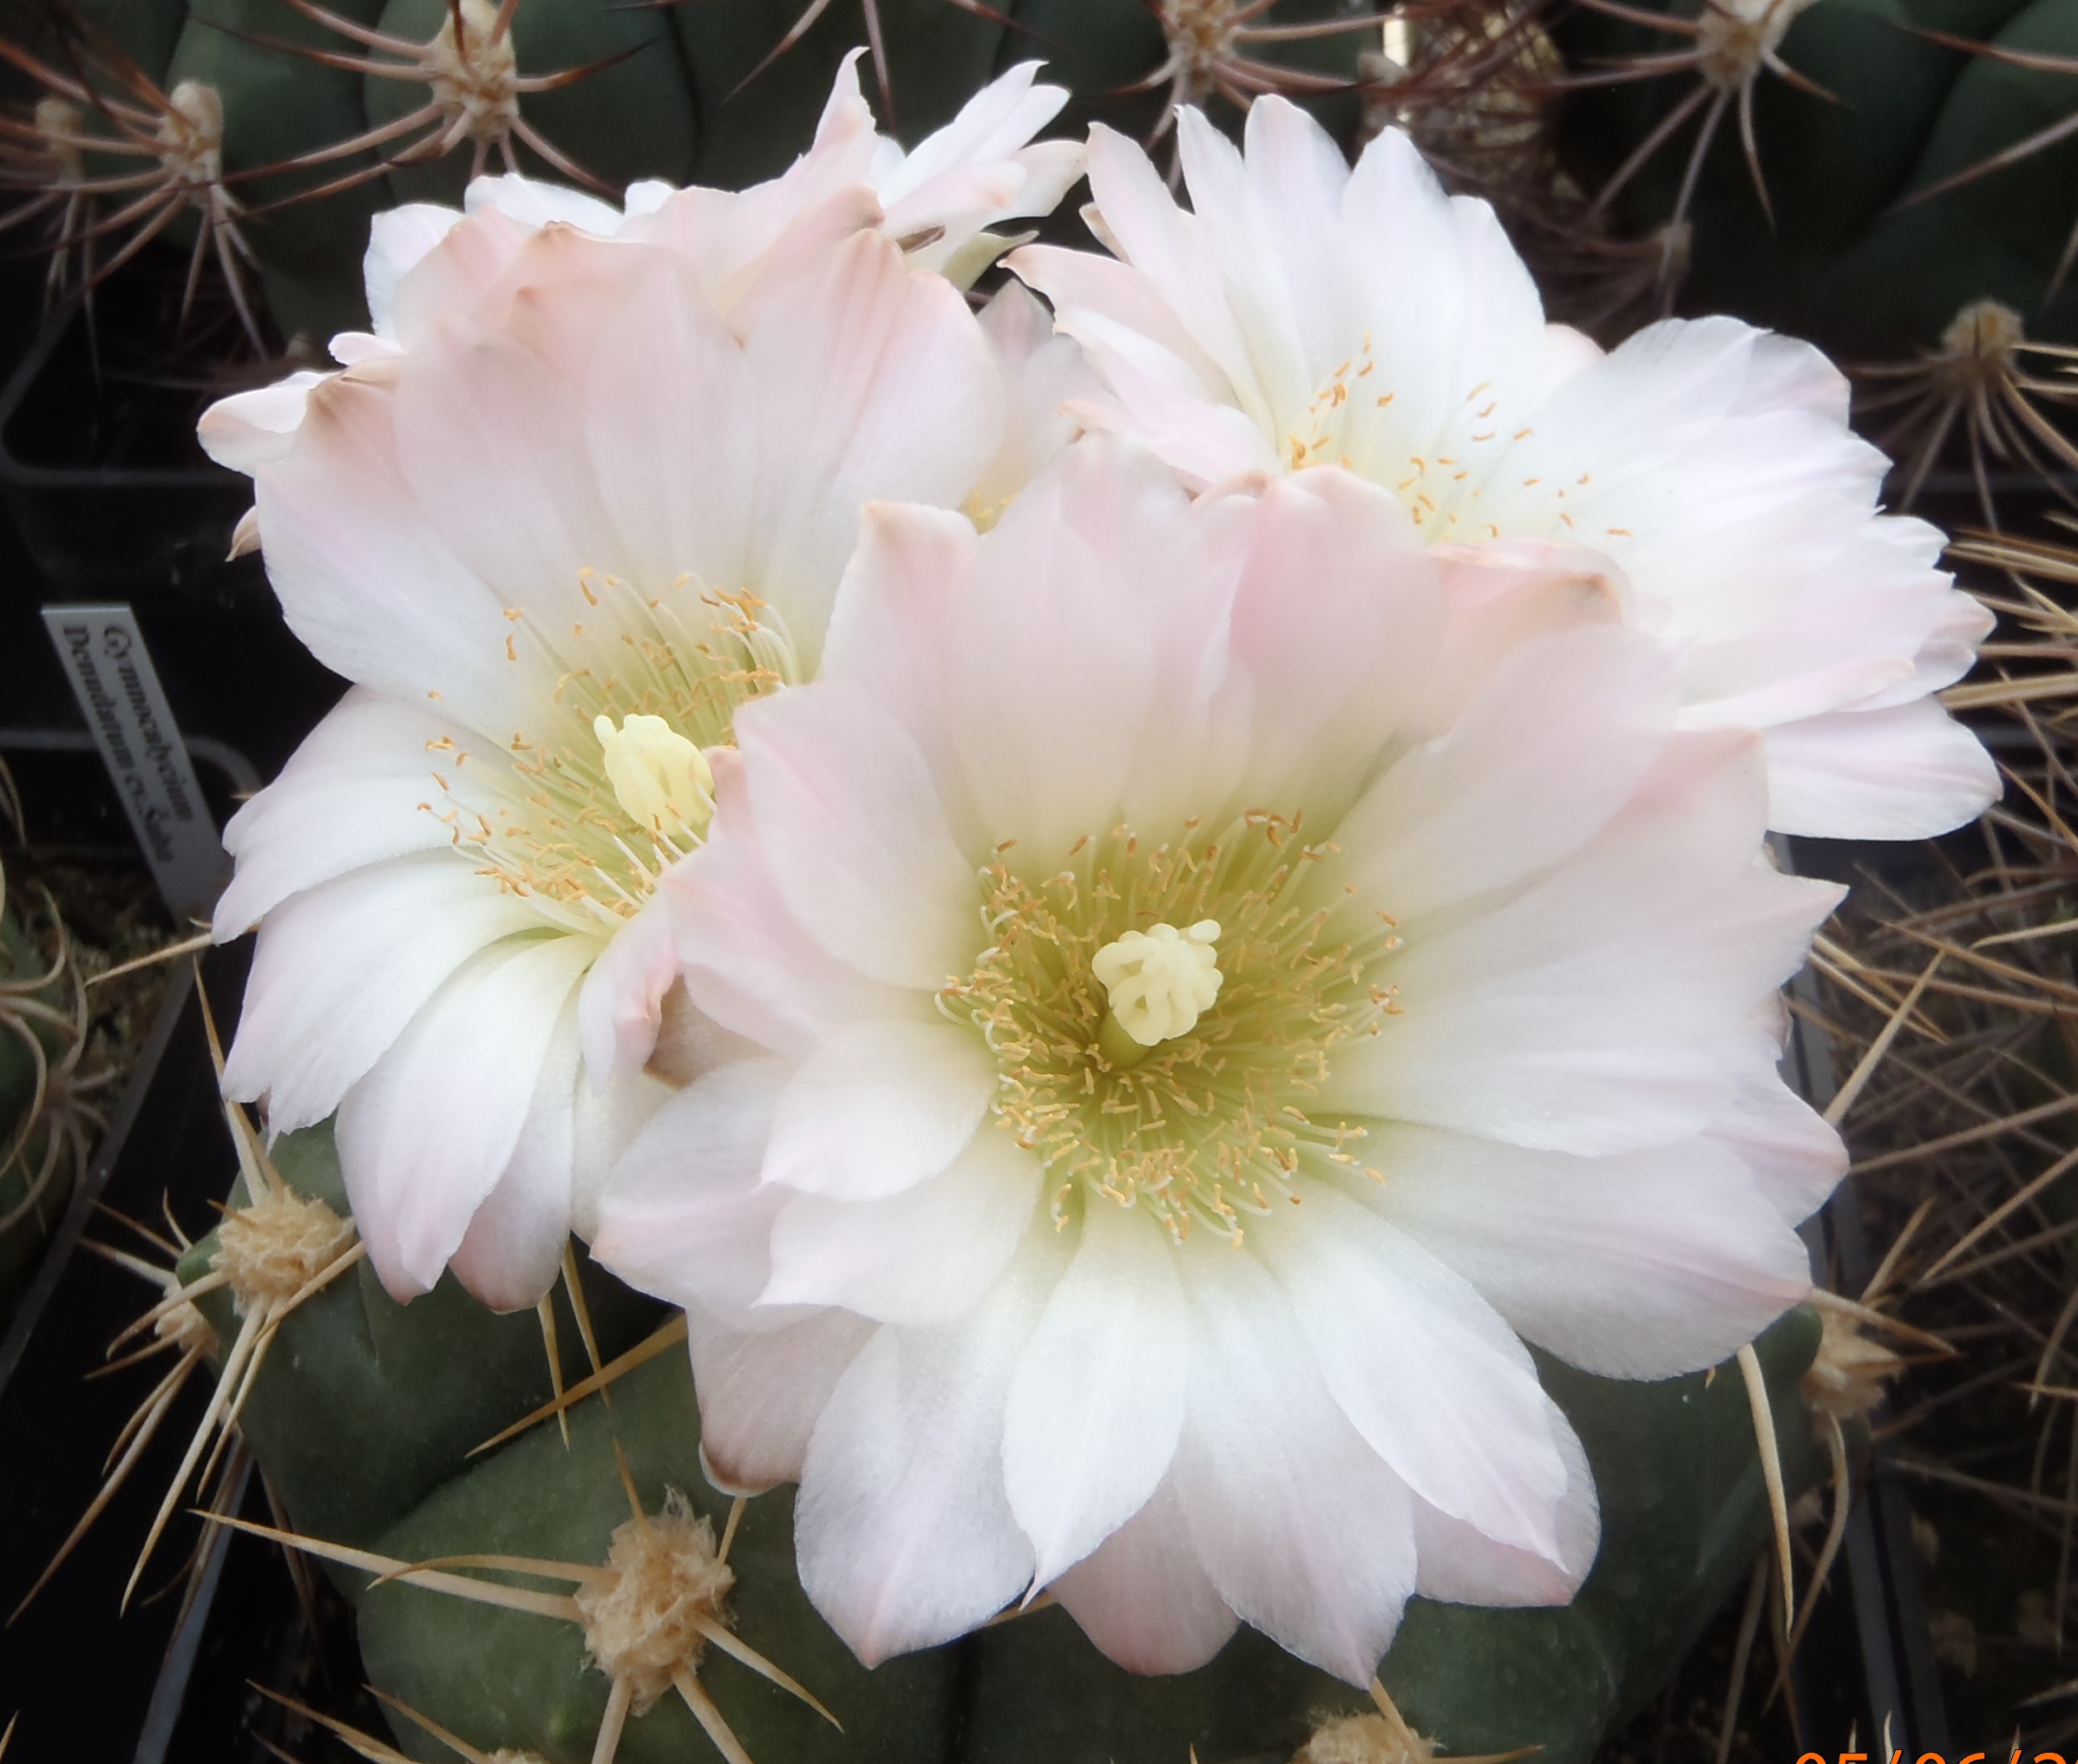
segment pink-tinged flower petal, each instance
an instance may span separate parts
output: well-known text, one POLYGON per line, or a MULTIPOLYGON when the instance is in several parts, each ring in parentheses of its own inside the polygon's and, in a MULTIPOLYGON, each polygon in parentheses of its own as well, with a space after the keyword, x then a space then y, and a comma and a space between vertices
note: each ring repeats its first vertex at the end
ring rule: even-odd
POLYGON ((875 498, 956 506, 973 487, 1000 444, 1003 422, 1001 388, 986 342, 960 295, 940 277, 908 272, 890 240, 862 233, 819 259, 815 274, 796 276, 764 298, 744 341, 750 367, 761 390, 757 444, 761 458, 751 568, 761 594, 777 607, 794 637, 804 670, 816 666, 836 581, 857 535, 859 506, 875 498))
POLYGON ((597 1232, 599 1203, 612 1170, 658 1110, 692 1081, 666 1084, 648 1070, 619 1078, 602 1094, 580 1078, 572 1099, 572 1160, 567 1172, 572 1231, 587 1243, 597 1232))
POLYGON ((653 594, 689 572, 710 590, 731 591, 748 581, 748 532, 759 460, 744 438, 754 430, 758 392, 737 341, 688 286, 687 276, 660 260, 633 286, 606 323, 576 331, 590 349, 582 379, 584 422, 601 500, 628 555, 643 566, 643 584, 653 594))
POLYGON ((1839 889, 1775 875, 1754 863, 1764 814, 1765 773, 1750 737, 1676 736, 1638 797, 1603 836, 1509 902, 1449 928, 1426 929, 1412 921, 1390 970, 1405 1013, 1335 1059, 1321 1103, 1361 1115, 1426 1123, 1530 1146, 1593 1156, 1662 1144, 1699 1132, 1729 1104, 1740 1066, 1759 1048, 1747 1013, 1799 965, 1809 934, 1838 900, 1839 889))
POLYGON ((1061 110, 1069 95, 1063 88, 1032 83, 1044 62, 1035 60, 1017 64, 970 97, 954 118, 875 178, 884 197, 895 202, 955 169, 1011 160, 1061 110))
POLYGON ((220 400, 206 411, 197 429, 204 450, 219 463, 247 473, 285 456, 305 417, 310 390, 329 376, 308 371, 299 371, 272 384, 220 400))
POLYGON ((980 934, 977 891, 971 869, 947 826, 923 757, 912 737, 891 714, 836 694, 797 692, 754 703, 737 714, 737 728, 748 785, 756 794, 757 834, 788 909, 827 951, 868 976, 894 986, 933 990, 967 966, 980 934))
MULTIPOLYGON (((1472 436, 1511 435, 1533 420, 1532 394, 1546 382, 1551 340, 1537 288, 1488 205, 1471 198, 1447 196, 1411 141, 1390 129, 1370 143, 1354 170, 1344 201, 1345 248, 1360 295, 1363 335, 1342 339, 1339 352, 1311 364, 1324 377, 1344 359, 1364 355, 1378 364, 1373 375, 1351 382, 1352 397, 1390 419, 1377 434, 1378 463, 1400 482, 1418 458, 1486 459, 1489 446, 1472 436), (1409 446, 1393 447, 1401 436, 1416 437, 1409 446)), ((1464 540, 1491 536, 1476 528, 1446 536, 1464 540)))
POLYGON ((1059 1273, 1060 1256, 1049 1232, 1033 1233, 1009 1273, 980 1309, 956 1328, 928 1331, 882 1327, 846 1371, 818 1420, 808 1447, 796 1510, 796 1544, 802 1584, 822 1615, 867 1665, 961 1635, 1014 1600, 1030 1584, 1034 1557, 1004 1494, 1001 1442, 1006 1396, 1015 1365, 1059 1273))
POLYGON ((1975 737, 1931 698, 1888 709, 1836 712, 1767 730, 1772 823, 1788 832, 1865 839, 1918 839, 1950 830, 1974 818, 2003 793, 1997 766, 1975 737))
MULTIPOLYGON (((1786 1085, 1773 1070, 1754 1072, 1741 1084, 1730 1110, 1710 1125, 1710 1135, 1741 1156, 1757 1188, 1770 1199, 1786 1222, 1794 1226, 1811 1216, 1830 1195, 1848 1166, 1847 1150, 1839 1132, 1786 1085)), ((1778 1047, 1782 1039, 1779 1032, 1772 1039, 1778 1047)))
POLYGON ((1708 700, 1686 707, 1679 722, 1685 730, 1768 728, 1824 712, 1842 703, 1855 704, 1885 693, 1914 674, 1913 662, 1904 656, 1891 655, 1851 659, 1794 678, 1777 680, 1735 696, 1708 700))
POLYGON ((582 939, 513 941, 486 952, 451 976, 340 1105, 336 1130, 343 1177, 372 1262, 391 1295, 403 1300, 430 1289, 462 1241, 469 1222, 512 1159, 558 1021, 591 953, 582 939))
POLYGON ((941 737, 941 764, 964 779, 984 847, 1008 839, 1065 857, 1075 841, 1119 822, 1166 825, 1223 800, 1236 786, 1249 727, 1218 625, 1206 617, 1206 607, 1229 603, 1246 555, 1250 507, 1227 499, 1192 504, 1157 461, 1140 449, 1095 439, 1070 450, 1019 499, 977 548, 989 587, 964 607, 946 715, 950 730, 989 729, 988 741, 941 737))
MULTIPOLYGON (((467 218, 467 224, 449 224, 437 239, 426 247, 422 233, 406 246, 419 254, 390 281, 386 297, 372 279, 370 287, 370 311, 378 336, 409 351, 427 338, 443 317, 469 312, 479 298, 495 285, 534 236, 537 229, 488 207, 467 218)), ((453 212, 432 208, 423 223, 428 232, 440 226, 439 216, 453 212)))
POLYGON ((1535 639, 1501 660, 1447 732, 1411 751, 1384 775, 1342 822, 1336 836, 1348 870, 1364 893, 1406 922, 1531 875, 1578 850, 1625 806, 1671 733, 1675 702, 1674 672, 1656 643, 1606 625, 1535 639))
POLYGON ((666 898, 659 894, 614 933, 587 974, 579 990, 576 1031, 589 1084, 594 1092, 604 1092, 614 1077, 641 1069, 655 1049, 662 1022, 664 997, 679 976, 666 898))
MULTIPOLYGON (((1092 195, 1126 262, 1154 282, 1205 360, 1215 365, 1226 392, 1262 427, 1270 416, 1249 358, 1248 342, 1225 298, 1216 244, 1181 211, 1145 154, 1127 138, 1099 124, 1092 127, 1089 139, 1089 176, 1092 195)), ((1061 312, 1062 326, 1078 335, 1078 327, 1061 312)))
POLYGON ((1187 1415, 1172 1479, 1200 1564, 1228 1606, 1290 1652, 1354 1684, 1367 1683, 1394 1633, 1417 1572, 1411 1495, 1333 1401, 1286 1297, 1258 1259, 1200 1236, 1179 1258, 1194 1327, 1187 1415))
POLYGON ((757 1178, 770 1123, 787 1073, 777 1060, 746 1060, 717 1069, 664 1104, 626 1150, 597 1205, 597 1226, 591 1246, 593 1257, 626 1283, 683 1306, 711 1311, 732 1329, 777 1328, 794 1320, 777 1310, 760 1315, 753 1308, 770 1274, 770 1233, 786 1192, 760 1186, 757 1178))
POLYGON ((623 242, 659 245, 686 260, 705 302, 741 337, 757 310, 764 289, 803 273, 855 233, 880 226, 884 215, 871 187, 828 165, 816 168, 811 154, 779 179, 738 193, 694 187, 671 193, 644 214, 631 214, 618 236, 623 242))
POLYGON ((1146 1505, 1169 1470, 1183 1426, 1191 1348, 1188 1315, 1175 1267, 1174 1247, 1150 1217, 1099 1202, 1086 1208, 1076 1256, 1050 1299, 1011 1382, 1003 1446, 1006 1485, 1013 1511, 1037 1553, 1036 1580, 1044 1585, 1084 1558, 1146 1505))
POLYGON ((1419 1561, 1416 1590, 1423 1597, 1441 1601, 1507 1608, 1569 1603, 1595 1561, 1600 1540, 1600 1517, 1591 1470, 1576 1434, 1563 1413, 1554 1409, 1550 1420, 1554 1439, 1567 1475, 1557 1517, 1558 1560, 1498 1544, 1477 1529, 1417 1498, 1413 1505, 1413 1526, 1419 1561))
POLYGON ((1406 1236, 1330 1186, 1308 1189, 1300 1207, 1280 1209, 1252 1231, 1284 1291, 1330 1393, 1367 1443, 1419 1498, 1497 1541, 1553 1559, 1558 1555, 1555 1516, 1566 1479, 1551 1436, 1554 1409, 1520 1341, 1470 1283, 1406 1236))
POLYGON ((1170 1482, 1165 1481, 1132 1518, 1051 1584, 1056 1597, 1102 1652, 1131 1672, 1164 1675, 1190 1671, 1210 1662, 1230 1636, 1239 1622, 1197 1562, 1184 1515, 1170 1482))
MULTIPOLYGON (((578 390, 508 333, 449 317, 412 350, 410 370, 397 384, 396 421, 397 464, 407 481, 422 488, 417 501, 427 528, 508 606, 551 619, 559 637, 565 614, 580 620, 587 610, 579 589, 580 573, 589 570, 639 580, 601 502, 587 436, 587 413, 578 390)), ((643 584, 653 593, 666 584, 643 584)))
POLYGON ((377 338, 395 341, 393 311, 399 285, 404 277, 439 246, 464 218, 462 212, 420 202, 376 213, 370 222, 370 244, 364 258, 364 278, 372 328, 377 338))
POLYGON ((268 915, 255 950, 239 1029, 226 1062, 226 1094, 246 1102, 267 1096, 272 1130, 285 1132, 325 1118, 349 1087, 363 1078, 448 977, 488 946, 539 924, 526 905, 442 850, 370 867, 292 897, 268 915))
POLYGON ((778 1330, 750 1334, 731 1331, 697 1308, 687 1313, 691 1352, 701 1413, 702 1449, 708 1471, 736 1492, 756 1493, 800 1477, 813 1428, 836 1386, 876 1328, 872 1321, 843 1309, 826 1309, 778 1330))
POLYGON ((961 515, 912 504, 875 502, 863 509, 857 545, 838 586, 824 650, 825 673, 850 682, 885 701, 924 705, 941 702, 951 659, 940 641, 955 625, 958 594, 972 562, 977 537, 971 523, 961 515))
POLYGON ((434 702, 474 727, 510 732, 515 704, 530 702, 527 688, 538 684, 525 666, 507 660, 505 603, 427 528, 413 486, 399 464, 390 389, 356 379, 356 369, 311 388, 308 410, 290 456, 260 472, 255 482, 269 576, 291 628, 327 667, 412 704, 434 702))
POLYGON ((1227 642, 1249 683, 1249 762, 1236 789, 1251 803, 1305 802, 1316 815, 1350 801, 1374 769, 1377 756, 1400 731, 1425 677, 1436 665, 1448 604, 1405 510, 1388 495, 1346 473, 1327 469, 1264 489, 1236 592, 1227 642))
POLYGON ((1505 656, 1535 639, 1624 621, 1634 599, 1620 571, 1602 554, 1564 543, 1537 540, 1500 540, 1476 546, 1439 543, 1429 551, 1449 600, 1450 615, 1441 653, 1422 685, 1419 709, 1408 720, 1411 729, 1428 735, 1450 729, 1505 656))
POLYGON ((1220 264, 1220 290, 1248 352, 1245 375, 1222 357, 1244 409, 1257 402, 1286 430, 1296 426, 1303 413, 1280 397, 1314 381, 1309 364, 1350 330, 1347 302, 1337 278, 1314 274, 1287 275, 1284 266, 1303 264, 1334 240, 1334 218, 1348 174, 1340 149, 1303 112, 1273 106, 1249 126, 1249 160, 1195 108, 1177 116, 1178 145, 1192 194, 1191 235, 1220 264))
POLYGON ((1374 1210, 1471 1284, 1521 1335, 1583 1369, 1609 1377, 1662 1379, 1721 1362, 1805 1295, 1811 1287, 1807 1250, 1780 1212, 1760 1192, 1738 1155, 1708 1137, 1605 1158, 1577 1158, 1420 1128, 1393 1126, 1374 1129, 1364 1153, 1387 1178, 1372 1199, 1374 1210))
POLYGON ((1070 406, 1105 402, 1108 395, 1073 338, 1057 333, 1045 308, 1020 283, 1006 283, 982 311, 980 322, 1002 375, 1006 403, 1005 432, 998 454, 970 495, 967 504, 981 521, 992 521, 1017 494, 1076 437, 1083 425, 1070 406))
POLYGON ((987 165, 963 167, 945 173, 914 193, 886 201, 885 229, 895 242, 937 236, 930 244, 921 247, 920 259, 936 270, 948 261, 953 252, 946 247, 955 239, 963 243, 979 231, 979 217, 984 213, 1006 214, 1017 207, 1026 180, 1022 167, 1008 161, 987 165))
POLYGON ((576 1157, 575 1092, 580 1079, 580 1054, 574 1025, 567 1010, 541 1066, 521 1131, 503 1172, 472 1216, 449 1263, 457 1280, 478 1299, 497 1311, 531 1308, 554 1286, 573 1223, 571 1170, 576 1157))
POLYGON ((213 914, 214 933, 220 942, 239 935, 292 895, 375 862, 449 845, 452 831, 423 805, 434 790, 429 746, 449 732, 441 720, 414 707, 358 687, 353 688, 304 741, 274 782, 242 806, 225 828, 224 843, 239 864, 213 914))
POLYGON ((623 213, 595 197, 558 185, 510 174, 473 179, 464 193, 465 213, 474 217, 491 209, 534 230, 558 223, 600 237, 612 237, 623 222, 623 213))
POLYGON ((660 1008, 657 1040, 643 1069, 648 1075, 680 1089, 724 1065, 758 1057, 764 1052, 758 1044, 724 1026, 694 1003, 682 978, 665 992, 660 1008))
POLYGON ((967 1150, 998 1086, 995 1061, 977 1036, 947 1023, 882 1019, 840 1026, 797 1069, 779 1100, 764 1168, 764 1180, 840 1201, 868 1202, 898 1195, 945 1170, 967 1150))
POLYGON ((830 954, 789 911, 748 817, 740 761, 725 751, 714 755, 718 796, 714 838, 667 873, 663 883, 680 961, 694 1004, 723 1026, 790 1057, 803 1058, 817 1044, 829 1022, 882 1019, 900 1014, 912 1004, 899 990, 869 978, 830 954))
POLYGON ((772 1274, 760 1303, 840 1306, 881 1322, 925 1327, 956 1322, 979 1305, 1011 1262, 1032 1223, 1044 1177, 1039 1161, 999 1132, 983 1131, 944 1171, 888 1198, 849 1202, 805 1192, 789 1198, 774 1220, 770 1242, 772 1274))
MULTIPOLYGON (((1006 256, 1006 266, 1052 304, 1057 328, 1103 357, 1107 367, 1121 350, 1146 373, 1158 377, 1177 394, 1195 390, 1201 395, 1224 385, 1224 373, 1166 303, 1162 288, 1147 274, 1128 264, 1057 246, 1033 245, 1021 247, 1006 256)), ((1168 457, 1167 451, 1150 438, 1149 443, 1168 457)))

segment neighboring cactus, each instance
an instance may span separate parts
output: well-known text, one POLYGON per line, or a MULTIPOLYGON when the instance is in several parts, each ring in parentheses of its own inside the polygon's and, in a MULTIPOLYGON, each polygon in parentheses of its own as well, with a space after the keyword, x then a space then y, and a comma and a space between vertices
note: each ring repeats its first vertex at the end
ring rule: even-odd
MULTIPOLYGON (((736 187, 778 174, 808 141, 858 23, 821 12, 796 39, 792 0, 706 0, 661 7, 617 6, 596 0, 344 1, 331 8, 307 0, 77 0, 49 14, 48 38, 0 43, 0 52, 70 111, 40 107, 4 126, 12 176, 59 225, 68 286, 88 283, 162 230, 187 246, 194 269, 213 258, 244 312, 249 256, 281 333, 319 345, 331 331, 364 323, 359 272, 371 213, 407 200, 458 202, 471 171, 511 167, 613 193, 646 177, 736 187), (146 211, 121 176, 155 156, 159 207, 146 211), (187 119, 179 153, 160 138, 187 119)), ((1246 103, 1256 92, 1280 89, 1340 103, 1334 120, 1353 128, 1358 105, 1348 96, 1368 21, 1337 14, 1329 0, 1283 0, 1274 11, 1223 0, 1022 0, 1000 12, 950 0, 874 0, 875 56, 896 109, 883 124, 908 141, 944 123, 996 71, 1032 58, 1078 96, 1063 126, 1076 134, 1097 115, 1138 135, 1164 127, 1173 102, 1246 103)))
MULTIPOLYGON (((90 1098, 113 1074, 84 1070, 88 1025, 83 980, 73 961, 70 939, 54 904, 45 900, 56 944, 49 960, 36 947, 10 900, 4 868, 0 868, 0 1328, 3 1328, 20 1289, 32 1275, 46 1241, 62 1215, 102 1119, 90 1098)), ((11 782, 0 768, 0 813, 14 820, 11 782)))
MULTIPOLYGON (((684 1662, 756 1763, 1083 1764, 1085 1760, 1292 1755, 1323 1721, 1364 1710, 1362 1696, 1245 1630, 1210 1666, 1175 1679, 1139 1680, 1107 1662, 1059 1610, 1010 1616, 961 1643, 864 1670, 809 1605, 794 1574, 790 1490, 754 1498, 737 1517, 704 1478, 689 1368, 676 1341, 567 1411, 568 1443, 544 1420, 484 1453, 471 1451, 543 1403, 550 1386, 534 1320, 488 1313, 448 1282, 410 1308, 395 1305, 361 1267, 288 1317, 243 1407, 244 1434, 301 1535, 323 1545, 357 1597, 364 1664, 378 1689, 485 1752, 514 1748, 561 1764, 589 1760, 613 1698, 608 1676, 587 1659, 610 1651, 583 1587, 602 1587, 633 1493, 644 1515, 674 1512, 675 1489, 727 1544, 732 1581, 718 1607, 730 1639, 684 1662), (747 1648, 829 1708, 842 1736, 800 1697, 745 1660, 747 1648), (525 1590, 502 1604, 458 1596, 454 1580, 475 1577, 525 1590), (430 1563, 429 1583, 396 1571, 430 1563), (359 1573, 339 1557, 366 1551, 359 1573)), ((1597 1571, 1570 1608, 1499 1611, 1415 1601, 1380 1676, 1413 1728, 1459 1754, 1542 1743, 1551 1764, 1585 1760, 1603 1732, 1649 1695, 1752 1561, 1769 1527, 1747 1394, 1735 1375, 1632 1385, 1590 1378, 1544 1359, 1541 1370, 1586 1444, 1601 1494, 1605 1541, 1597 1571)), ((1793 1493, 1813 1479, 1819 1462, 1796 1392, 1819 1340, 1817 1317, 1799 1311, 1760 1343, 1793 1493)), ((618 1754, 625 1764, 698 1754, 694 1706, 676 1694, 627 1717, 618 1754)), ((279 1171, 303 1194, 340 1198, 328 1131, 318 1128, 279 1142, 279 1171)), ((590 1269, 584 1278, 603 1354, 635 1339, 655 1311, 590 1269)), ((402 1719, 397 1742, 426 1759, 451 1755, 402 1719)), ((196 1278, 219 1250, 214 1236, 191 1249, 183 1268, 196 1278)), ((233 1326, 226 1293, 201 1297, 225 1340, 233 1326)))
POLYGON ((1913 0, 1778 0, 1773 7, 1740 6, 1723 17, 1750 20, 1753 52, 1737 70, 1701 55, 1694 79, 1640 78, 1680 34, 1710 48, 1699 21, 1721 10, 1596 4, 1563 35, 1583 87, 1570 101, 1565 127, 1570 161, 1583 188, 1607 200, 1633 233, 1684 220, 1691 230, 1682 311, 1724 311, 1812 339, 1846 357, 1872 359, 1934 350, 1969 303, 1996 299, 2024 315, 2030 334, 2052 340, 2078 339, 2078 292, 2059 276, 2078 213, 2069 193, 2074 145, 2043 141, 2009 168, 1985 168, 1986 159, 2078 116, 2078 73, 2000 59, 2004 52, 2066 56, 2078 49, 2078 10, 2067 0, 1975 0, 1940 6, 1913 0), (1735 95, 1751 131, 1721 128, 1703 152, 1681 132, 1695 117, 1723 120, 1735 95))

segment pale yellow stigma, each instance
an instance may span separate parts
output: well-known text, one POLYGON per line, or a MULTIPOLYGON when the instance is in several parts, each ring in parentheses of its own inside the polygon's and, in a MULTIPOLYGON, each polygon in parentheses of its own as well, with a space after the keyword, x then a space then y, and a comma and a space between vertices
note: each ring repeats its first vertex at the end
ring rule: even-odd
POLYGON ((639 825, 662 837, 701 835, 712 817, 714 781, 707 758, 696 744, 675 731, 663 718, 647 714, 628 714, 617 730, 610 715, 600 714, 593 725, 603 748, 606 775, 623 810, 639 825))
POLYGON ((1141 1049, 1189 1033, 1217 996, 1224 977, 1216 964, 1221 925, 1208 918, 1181 930, 1167 923, 1157 923, 1148 933, 1131 929, 1095 954, 1091 971, 1106 988, 1111 1009, 1105 1028, 1115 1023, 1141 1049))

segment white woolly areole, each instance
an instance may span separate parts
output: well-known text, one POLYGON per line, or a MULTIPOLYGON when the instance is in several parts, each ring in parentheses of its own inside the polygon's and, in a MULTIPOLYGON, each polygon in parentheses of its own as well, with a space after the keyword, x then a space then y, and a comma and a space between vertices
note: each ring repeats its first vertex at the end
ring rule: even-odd
POLYGON ((682 1491, 670 1489, 661 1512, 632 1518, 619 1525, 611 1537, 606 1565, 612 1578, 582 1584, 575 1594, 590 1660, 614 1680, 629 1684, 635 1713, 646 1712, 681 1675, 696 1669, 707 1643, 699 1625, 725 1622, 723 1602, 735 1581, 734 1571, 718 1557, 712 1525, 705 1516, 694 1514, 682 1491))
POLYGON ((309 1282, 352 1245, 356 1233, 352 1220, 343 1218, 320 1198, 298 1195, 282 1183, 257 1200, 226 1213, 217 1230, 218 1247, 212 1256, 210 1268, 225 1275, 239 1316, 262 1304, 285 1301, 299 1294, 309 1282))

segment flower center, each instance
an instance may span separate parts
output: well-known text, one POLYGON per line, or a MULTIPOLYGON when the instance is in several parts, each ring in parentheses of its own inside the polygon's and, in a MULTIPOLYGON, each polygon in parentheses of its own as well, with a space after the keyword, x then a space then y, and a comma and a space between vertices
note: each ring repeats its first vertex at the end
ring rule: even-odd
POLYGON ((593 724, 602 746, 606 775, 623 810, 659 840, 698 838, 712 818, 714 780, 709 763, 696 744, 676 732, 661 716, 629 714, 618 731, 610 714, 596 715, 593 724))
POLYGON ((1190 1033, 1216 999, 1224 977, 1216 964, 1220 924, 1205 919, 1183 930, 1159 921, 1147 932, 1130 929, 1097 952, 1091 961, 1092 974, 1107 989, 1110 1008, 1102 1028, 1106 1051, 1122 1064, 1131 1062, 1134 1054, 1190 1033))
POLYGON ((732 744, 733 714, 741 705, 800 678, 791 643, 751 593, 690 594, 684 580, 666 597, 647 598, 620 580, 587 573, 580 585, 600 620, 576 623, 564 637, 519 608, 508 609, 508 659, 519 666, 522 639, 555 679, 528 729, 515 731, 502 751, 477 762, 450 736, 429 744, 440 797, 421 805, 449 824, 454 842, 509 891, 528 897, 567 930, 610 932, 648 900, 663 870, 702 842, 712 815, 712 774, 704 751, 732 744))
POLYGON ((1243 1214, 1262 1215, 1291 1190, 1309 1157, 1362 1169, 1350 1147, 1364 1136, 1360 1124, 1313 1118, 1304 1106, 1325 1080, 1333 1048, 1352 1035, 1374 1033, 1399 1008, 1393 990, 1366 977, 1400 941, 1382 914, 1353 931, 1341 899, 1315 881, 1330 846, 1301 843, 1298 818, 1252 810, 1208 838, 1194 821, 1177 843, 1148 844, 1125 827, 1077 842, 1064 866, 1041 877, 1014 865, 1008 848, 980 875, 983 917, 993 940, 968 974, 938 994, 944 1013, 980 1027, 998 1062, 997 1125, 1039 1156, 1058 1180, 1050 1206, 1058 1228, 1090 1197, 1148 1209, 1177 1242, 1198 1222, 1238 1243, 1243 1214))

